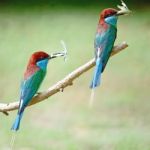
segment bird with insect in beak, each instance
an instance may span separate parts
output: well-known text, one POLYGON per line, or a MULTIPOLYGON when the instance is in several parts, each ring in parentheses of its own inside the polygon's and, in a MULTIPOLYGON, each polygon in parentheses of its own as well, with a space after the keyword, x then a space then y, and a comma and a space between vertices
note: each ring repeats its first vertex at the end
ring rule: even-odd
POLYGON ((51 59, 56 58, 62 56, 66 57, 66 51, 65 51, 58 53, 54 53, 50 55, 42 51, 38 51, 38 52, 33 53, 30 58, 25 72, 24 74, 24 78, 21 85, 20 101, 19 106, 18 112, 15 120, 13 125, 11 129, 15 131, 17 131, 19 128, 21 119, 23 115, 24 111, 27 106, 31 101, 33 97, 37 92, 46 74, 47 66, 48 63, 51 59))
POLYGON ((121 0, 122 6, 118 5, 119 10, 118 10, 111 8, 104 9, 100 14, 100 18, 98 24, 96 34, 94 43, 95 53, 95 60, 96 64, 92 81, 90 88, 93 89, 100 85, 101 81, 101 72, 102 74, 104 70, 109 59, 113 48, 117 33, 117 21, 119 16, 128 14, 131 12, 128 8, 126 4, 122 1, 121 0))

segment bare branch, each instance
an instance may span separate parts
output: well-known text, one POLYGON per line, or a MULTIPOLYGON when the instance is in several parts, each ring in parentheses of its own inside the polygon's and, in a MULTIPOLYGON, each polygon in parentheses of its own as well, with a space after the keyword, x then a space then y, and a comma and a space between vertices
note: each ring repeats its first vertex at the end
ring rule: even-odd
MULTIPOLYGON (((33 97, 32 101, 30 102, 29 106, 35 104, 44 100, 58 92, 63 91, 63 89, 67 87, 67 86, 71 86, 72 85, 74 80, 84 73, 90 69, 94 66, 95 66, 95 59, 93 59, 91 60, 85 64, 81 66, 66 76, 65 78, 58 82, 54 85, 45 91, 33 97)), ((1 103, 0 104, 0 112, 2 112, 7 115, 8 115, 7 111, 10 111, 18 109, 19 105, 19 104, 18 100, 17 102, 7 103, 9 104, 1 103)), ((112 56, 116 54, 121 51, 127 47, 128 47, 127 43, 125 42, 124 42, 122 44, 115 46, 114 46, 111 56, 112 56)))

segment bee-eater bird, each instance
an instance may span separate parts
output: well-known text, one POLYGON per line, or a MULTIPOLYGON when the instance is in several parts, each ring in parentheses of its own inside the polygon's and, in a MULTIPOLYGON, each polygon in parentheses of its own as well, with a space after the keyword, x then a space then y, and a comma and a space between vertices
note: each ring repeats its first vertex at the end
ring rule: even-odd
POLYGON ((111 8, 105 9, 100 13, 100 17, 97 28, 96 33, 94 44, 95 52, 95 59, 96 65, 92 82, 90 87, 93 89, 100 85, 101 75, 103 72, 105 68, 111 54, 114 43, 116 38, 117 30, 117 24, 118 16, 123 15, 130 13, 130 11, 126 5, 122 0, 122 6, 120 6, 118 5, 119 10, 118 10, 111 8))
POLYGON ((38 51, 38 52, 33 53, 29 60, 26 70, 24 74, 24 78, 21 85, 20 101, 19 106, 18 112, 14 123, 11 129, 15 131, 17 131, 19 128, 21 119, 23 115, 25 109, 32 99, 33 97, 37 92, 46 74, 47 67, 48 61, 59 56, 63 56, 66 54, 64 53, 56 53, 49 55, 46 53, 42 51, 38 51))

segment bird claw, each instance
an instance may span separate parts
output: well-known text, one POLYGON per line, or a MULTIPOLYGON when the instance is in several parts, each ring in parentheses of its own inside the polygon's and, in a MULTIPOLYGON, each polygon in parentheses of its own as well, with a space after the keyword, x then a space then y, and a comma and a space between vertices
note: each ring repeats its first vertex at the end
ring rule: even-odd
POLYGON ((7 116, 10 114, 6 111, 1 112, 7 116))
POLYGON ((60 87, 60 92, 63 92, 64 90, 63 86, 61 89, 60 87))
POLYGON ((43 92, 37 92, 36 94, 37 96, 41 94, 43 92))

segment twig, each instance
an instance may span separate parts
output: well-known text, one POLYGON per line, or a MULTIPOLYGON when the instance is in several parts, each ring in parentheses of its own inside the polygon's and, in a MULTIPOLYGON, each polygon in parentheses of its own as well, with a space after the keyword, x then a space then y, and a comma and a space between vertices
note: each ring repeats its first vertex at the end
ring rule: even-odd
MULTIPOLYGON (((30 104, 29 105, 29 106, 35 104, 44 100, 58 92, 63 91, 63 89, 67 87, 67 86, 71 86, 72 85, 74 80, 84 73, 90 69, 94 66, 95 66, 95 59, 93 59, 91 60, 85 64, 81 66, 66 76, 65 78, 58 82, 54 85, 45 91, 33 97, 33 98, 30 104)), ((8 104, 2 103, 0 103, 0 112, 4 112, 3 113, 8 115, 8 112, 6 111, 12 111, 18 109, 19 105, 19 101, 15 102, 9 103, 8 104)), ((121 51, 127 47, 128 47, 127 43, 125 42, 122 43, 122 44, 115 46, 114 46, 111 56, 115 55, 116 54, 121 51)))

